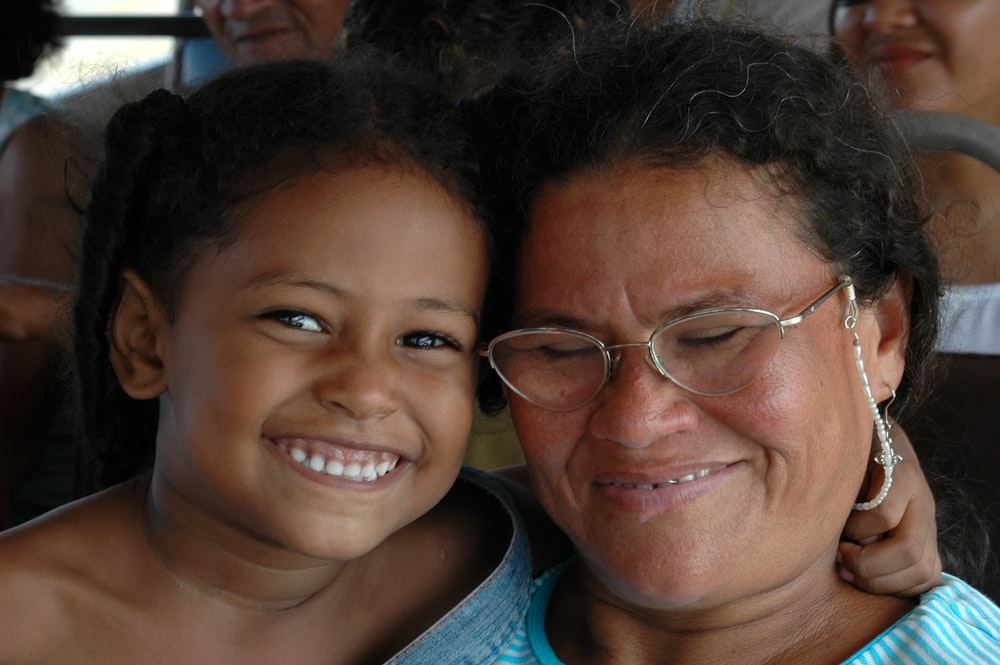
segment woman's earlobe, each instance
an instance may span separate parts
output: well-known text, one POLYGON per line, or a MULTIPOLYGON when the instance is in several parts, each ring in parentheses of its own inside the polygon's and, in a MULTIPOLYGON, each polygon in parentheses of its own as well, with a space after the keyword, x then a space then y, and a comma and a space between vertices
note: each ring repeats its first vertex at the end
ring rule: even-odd
POLYGON ((881 402, 889 398, 892 386, 898 386, 902 379, 906 358, 906 352, 909 340, 909 313, 906 289, 897 277, 889 289, 875 305, 875 313, 879 336, 878 343, 873 361, 877 365, 871 369, 879 378, 872 377, 873 389, 877 385, 885 387, 885 394, 875 395, 876 400, 881 402))
POLYGON ((110 359, 124 392, 135 399, 154 399, 165 391, 167 386, 163 347, 163 337, 166 331, 167 319, 161 305, 144 280, 131 271, 124 271, 122 278, 122 285, 120 298, 109 325, 110 359))

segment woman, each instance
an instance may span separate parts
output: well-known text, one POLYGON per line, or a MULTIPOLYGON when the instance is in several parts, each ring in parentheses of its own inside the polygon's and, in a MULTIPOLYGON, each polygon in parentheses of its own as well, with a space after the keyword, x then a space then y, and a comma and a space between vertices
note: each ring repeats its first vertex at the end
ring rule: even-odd
POLYGON ((857 80, 827 60, 797 46, 738 27, 701 23, 695 26, 614 25, 577 35, 574 47, 550 53, 531 81, 509 83, 482 104, 483 127, 510 126, 497 146, 499 171, 513 175, 508 189, 513 246, 512 329, 492 340, 488 353, 505 386, 533 488, 548 513, 572 540, 578 555, 539 580, 521 642, 506 662, 810 663, 926 661, 1000 662, 1000 608, 954 576, 916 600, 859 594, 835 573, 840 533, 852 511, 869 509, 890 491, 895 455, 882 405, 895 397, 901 420, 919 392, 937 326, 937 263, 911 191, 904 150, 857 80), (874 458, 887 477, 867 488, 864 481, 874 458))
MULTIPOLYGON (((925 194, 933 215, 931 229, 941 254, 943 274, 949 285, 945 300, 942 333, 937 347, 947 372, 935 391, 931 417, 909 429, 916 445, 944 441, 958 454, 968 485, 987 508, 1000 502, 996 481, 1000 468, 1000 449, 997 445, 996 401, 1000 398, 1000 234, 1000 173, 984 162, 958 152, 927 152, 918 156, 925 194)), ((883 91, 890 108, 955 113, 1000 128, 1000 44, 993 33, 1000 22, 1000 4, 993 0, 916 0, 851 2, 836 0, 831 7, 831 30, 857 68, 867 71, 883 91)), ((994 599, 1000 598, 1000 576, 996 576, 987 587, 994 599)), ((992 517, 993 541, 1000 541, 1000 518, 992 517)))

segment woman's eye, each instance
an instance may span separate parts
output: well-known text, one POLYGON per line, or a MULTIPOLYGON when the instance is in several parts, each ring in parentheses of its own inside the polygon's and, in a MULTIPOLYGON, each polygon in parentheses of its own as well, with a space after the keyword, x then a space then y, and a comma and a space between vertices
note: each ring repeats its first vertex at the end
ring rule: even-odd
POLYGON ((287 326, 311 332, 323 332, 323 326, 316 317, 299 311, 289 310, 280 310, 266 313, 265 318, 275 320, 287 326))
POLYGON ((397 345, 421 349, 429 349, 448 348, 460 350, 461 348, 460 344, 450 337, 444 334, 425 331, 420 331, 403 335, 397 341, 397 345))
POLYGON ((713 327, 709 328, 689 331, 684 335, 677 338, 680 345, 690 347, 701 347, 714 345, 718 345, 729 342, 737 336, 743 328, 739 327, 713 327))

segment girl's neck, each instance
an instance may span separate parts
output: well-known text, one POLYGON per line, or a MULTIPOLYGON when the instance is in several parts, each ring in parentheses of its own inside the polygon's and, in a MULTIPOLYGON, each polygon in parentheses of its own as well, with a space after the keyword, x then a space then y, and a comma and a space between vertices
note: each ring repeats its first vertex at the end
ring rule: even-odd
POLYGON ((237 608, 265 611, 278 611, 298 607, 332 587, 350 584, 351 575, 345 573, 353 567, 351 563, 316 560, 288 550, 275 543, 266 541, 193 505, 161 476, 155 475, 149 481, 145 506, 144 524, 148 543, 166 571, 179 585, 237 608))
POLYGON ((1000 172, 974 158, 952 153, 930 153, 920 157, 920 167, 924 180, 928 206, 932 216, 930 229, 939 249, 945 280, 957 284, 1000 283, 1000 172))

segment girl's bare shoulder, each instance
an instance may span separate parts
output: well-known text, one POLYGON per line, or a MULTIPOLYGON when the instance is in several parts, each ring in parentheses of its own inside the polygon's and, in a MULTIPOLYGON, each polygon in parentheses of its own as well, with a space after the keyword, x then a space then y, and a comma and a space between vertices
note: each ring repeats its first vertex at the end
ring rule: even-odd
POLYGON ((128 514, 137 514, 130 506, 132 495, 125 487, 116 489, 67 505, 28 523, 0 533, 0 644, 4 645, 0 663, 35 662, 75 662, 77 658, 70 650, 80 646, 79 636, 101 618, 93 613, 96 608, 113 606, 120 559, 129 548, 122 548, 124 534, 138 531, 135 519, 130 525, 128 514))

